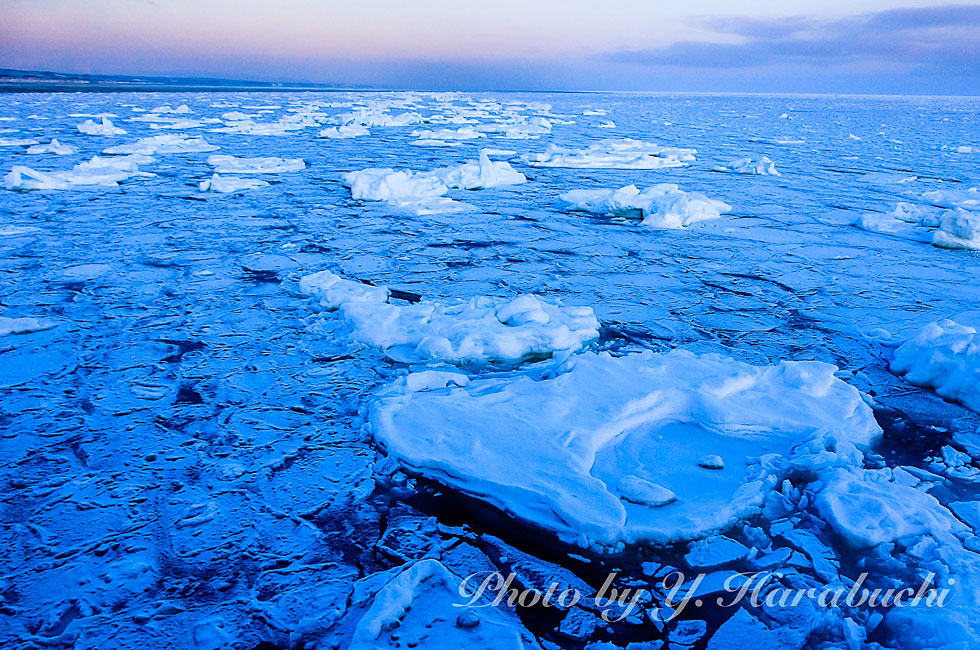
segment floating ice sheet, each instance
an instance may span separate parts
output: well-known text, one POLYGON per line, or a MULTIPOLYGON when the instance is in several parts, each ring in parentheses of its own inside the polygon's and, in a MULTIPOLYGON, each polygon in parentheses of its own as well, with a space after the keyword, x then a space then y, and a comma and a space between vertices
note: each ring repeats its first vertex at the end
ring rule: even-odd
POLYGON ((619 544, 664 543, 695 539, 728 527, 760 506, 768 490, 792 467, 818 472, 829 467, 860 464, 863 450, 881 432, 860 393, 834 376, 835 367, 817 362, 782 362, 773 366, 753 366, 715 355, 696 356, 683 350, 665 354, 643 353, 617 358, 604 353, 575 355, 563 363, 556 378, 519 377, 474 379, 465 387, 411 393, 401 383, 377 400, 370 410, 370 430, 381 447, 411 470, 490 503, 522 520, 580 543, 611 547, 619 544), (724 469, 703 468, 698 461, 708 453, 724 458, 724 469))

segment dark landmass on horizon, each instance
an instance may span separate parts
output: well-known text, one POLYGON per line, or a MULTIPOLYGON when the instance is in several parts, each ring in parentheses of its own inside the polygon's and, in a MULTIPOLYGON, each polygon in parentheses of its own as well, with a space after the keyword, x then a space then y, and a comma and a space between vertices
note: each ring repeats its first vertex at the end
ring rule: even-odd
POLYGON ((313 91, 348 90, 378 90, 372 87, 337 84, 272 82, 220 79, 221 78, 115 75, 64 73, 46 71, 29 71, 0 68, 0 92, 141 92, 154 91, 163 92, 180 90, 186 91, 313 91))

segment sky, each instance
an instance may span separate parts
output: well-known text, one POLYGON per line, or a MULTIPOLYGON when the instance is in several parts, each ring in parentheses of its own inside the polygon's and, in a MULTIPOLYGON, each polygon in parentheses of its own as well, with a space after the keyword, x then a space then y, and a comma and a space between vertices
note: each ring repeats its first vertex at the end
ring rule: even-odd
POLYGON ((819 3, 782 0, 607 0, 598 3, 581 0, 361 0, 354 2, 319 0, 0 0, 0 68, 84 73, 215 77, 229 79, 330 83, 397 88, 481 90, 596 90, 980 95, 980 2, 855 0, 823 0, 819 3))

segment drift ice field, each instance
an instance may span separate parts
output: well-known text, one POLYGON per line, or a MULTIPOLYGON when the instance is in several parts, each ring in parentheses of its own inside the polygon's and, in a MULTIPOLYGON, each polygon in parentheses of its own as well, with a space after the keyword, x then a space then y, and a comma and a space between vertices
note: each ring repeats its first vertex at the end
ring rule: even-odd
POLYGON ((648 650, 661 649, 972 649, 980 640, 980 99, 606 94, 246 93, 11 93, 0 97, 0 532, 0 639, 7 648, 353 648, 648 650), (554 585, 583 594, 578 603, 494 603, 490 592, 471 602, 460 595, 473 576, 513 575, 513 589, 541 595, 554 585), (812 594, 860 589, 920 593, 915 602, 818 602, 812 594), (633 602, 599 602, 612 588, 643 594, 633 602), (687 575, 683 605, 665 579, 687 575), (733 602, 733 592, 753 580, 758 593, 733 602), (808 592, 796 603, 766 595, 808 592))

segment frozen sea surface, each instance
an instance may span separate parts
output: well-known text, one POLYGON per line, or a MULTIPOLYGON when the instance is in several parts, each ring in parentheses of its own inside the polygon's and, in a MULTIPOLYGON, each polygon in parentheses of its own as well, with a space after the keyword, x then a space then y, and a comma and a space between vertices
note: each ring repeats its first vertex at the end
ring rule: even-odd
MULTIPOLYGON (((976 567, 980 416, 890 372, 894 350, 923 327, 977 307, 980 296, 980 251, 931 246, 940 218, 903 229, 861 229, 854 223, 910 203, 930 213, 959 208, 960 236, 969 235, 980 177, 980 101, 967 99, 750 97, 583 94, 91 94, 0 95, 0 176, 18 167, 90 181, 88 161, 121 144, 165 142, 92 181, 49 190, 0 189, 0 543, 0 637, 5 647, 146 648, 399 647, 395 628, 403 622, 405 647, 531 647, 647 650, 662 647, 884 648, 977 647, 967 624, 980 608, 976 567), (353 338, 340 313, 319 310, 299 288, 299 278, 324 270, 389 288, 393 297, 444 305, 488 295, 501 300, 532 293, 548 303, 591 307, 602 326, 592 350, 619 355, 681 348, 760 366, 786 361, 818 361, 838 366, 837 377, 864 393, 884 433, 856 466, 827 478, 793 476, 767 496, 763 508, 699 542, 599 550, 565 544, 531 522, 514 520, 473 491, 455 492, 424 466, 407 473, 377 448, 364 421, 377 395, 419 370, 353 338), (964 579, 952 605, 941 611, 693 606, 666 624, 655 619, 665 600, 658 580, 672 568, 724 577, 734 571, 779 570, 787 587, 849 586, 865 570, 878 587, 915 584, 928 572, 964 579), (653 594, 635 614, 610 624, 590 608, 501 610, 475 623, 448 604, 458 578, 489 570, 515 571, 524 585, 545 588, 554 580, 595 591, 611 570, 621 585, 648 586, 653 594), (476 162, 485 149, 527 177, 526 184, 448 193, 415 212, 353 199, 343 176, 364 169, 429 170, 476 162), (639 215, 572 212, 560 196, 570 191, 656 185, 665 182, 731 205, 729 213, 676 230, 651 227, 639 215), (627 139, 698 152, 664 167, 616 153, 616 168, 593 168, 577 153, 574 167, 528 165, 548 150, 606 151, 605 140, 627 139), (215 155, 282 160, 236 178, 207 193, 215 155), (766 157, 780 175, 722 172, 734 161, 766 157), (369 126, 355 138, 317 137, 321 131, 350 124, 369 126), (486 136, 445 139, 465 126, 486 136), (421 615, 397 614, 415 602, 421 615)), ((534 357, 521 364, 473 363, 422 376, 423 389, 546 376, 556 361, 534 357)))

